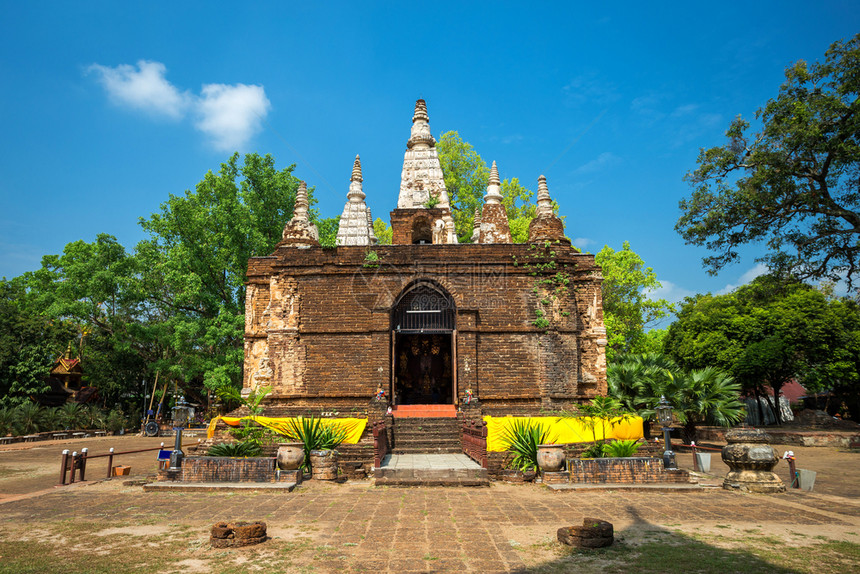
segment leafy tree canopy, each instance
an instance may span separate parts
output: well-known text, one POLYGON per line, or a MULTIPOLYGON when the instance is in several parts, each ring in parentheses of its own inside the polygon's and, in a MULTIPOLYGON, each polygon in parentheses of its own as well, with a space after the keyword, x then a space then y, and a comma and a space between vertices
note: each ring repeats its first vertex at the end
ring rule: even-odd
POLYGON ((616 251, 606 245, 595 257, 595 262, 602 267, 604 279, 602 286, 604 317, 608 335, 607 358, 610 362, 616 353, 641 353, 654 346, 652 342, 654 336, 647 335, 647 328, 666 316, 672 311, 672 306, 664 299, 651 299, 648 293, 661 286, 652 268, 646 267, 642 258, 631 249, 629 242, 624 242, 621 250, 616 251))
POLYGON ((860 33, 849 40, 833 43, 826 53, 824 63, 799 61, 788 68, 778 95, 755 113, 761 127, 759 133, 749 134, 750 124, 738 116, 726 133, 729 142, 722 146, 700 151, 697 168, 684 177, 692 186, 693 194, 679 203, 683 213, 675 227, 689 244, 704 245, 714 253, 703 260, 712 274, 739 258, 738 248, 744 244, 765 241, 769 252, 763 259, 772 270, 789 271, 800 279, 846 279, 850 289, 855 289, 860 251, 860 76, 860 33))
POLYGON ((857 388, 860 378, 860 313, 856 304, 850 300, 829 298, 820 291, 797 281, 768 276, 763 276, 731 293, 723 295, 700 295, 686 300, 678 314, 678 320, 670 326, 665 341, 665 349, 681 366, 688 369, 715 366, 728 372, 748 390, 758 394, 766 384, 772 389, 776 400, 782 386, 796 377, 810 391, 838 388, 857 388))

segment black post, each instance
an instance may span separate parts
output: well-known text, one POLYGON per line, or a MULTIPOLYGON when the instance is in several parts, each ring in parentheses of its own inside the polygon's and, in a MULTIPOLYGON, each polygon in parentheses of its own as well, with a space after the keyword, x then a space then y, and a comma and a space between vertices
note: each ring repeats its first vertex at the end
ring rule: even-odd
POLYGON ((170 457, 170 463, 169 472, 178 474, 181 470, 182 462, 184 455, 181 449, 182 427, 175 427, 176 435, 174 449, 170 457))
POLYGON ((677 469, 677 466, 675 458, 675 453, 671 450, 670 433, 671 429, 667 427, 663 427, 665 446, 665 450, 663 455, 664 469, 677 469))

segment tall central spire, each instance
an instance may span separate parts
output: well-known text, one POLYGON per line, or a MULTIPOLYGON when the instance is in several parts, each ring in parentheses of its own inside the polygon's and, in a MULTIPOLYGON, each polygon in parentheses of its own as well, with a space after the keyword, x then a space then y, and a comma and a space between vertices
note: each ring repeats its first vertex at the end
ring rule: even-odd
POLYGON ((420 98, 415 105, 410 136, 404 158, 399 198, 397 207, 403 209, 416 209, 434 205, 439 208, 450 209, 449 197, 445 187, 444 178, 436 147, 436 142, 430 131, 426 102, 420 98))

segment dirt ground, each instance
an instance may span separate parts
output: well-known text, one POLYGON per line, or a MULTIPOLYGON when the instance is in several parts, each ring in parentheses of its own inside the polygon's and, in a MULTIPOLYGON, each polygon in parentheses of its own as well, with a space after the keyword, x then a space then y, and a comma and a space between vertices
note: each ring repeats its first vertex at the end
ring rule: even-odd
MULTIPOLYGON (((141 437, 133 435, 107 437, 46 441, 34 443, 18 443, 0 446, 0 502, 15 496, 30 494, 53 488, 60 483, 61 452, 66 449, 73 452, 87 448, 89 457, 108 453, 110 448, 114 448, 115 453, 137 450, 158 448, 163 442, 166 448, 172 448, 175 439, 170 437, 141 437)), ((131 475, 151 475, 157 472, 156 451, 119 455, 114 457, 113 465, 130 465, 131 475)), ((92 480, 106 478, 108 470, 108 457, 89 459, 85 478, 92 480)), ((197 439, 184 438, 183 445, 197 445, 197 439)))
MULTIPOLYGON (((93 452, 158 446, 162 439, 120 438, 92 439, 0 451, 0 574, 141 572, 183 573, 306 572, 457 572, 468 573, 501 572, 632 572, 859 572, 860 559, 860 453, 835 449, 776 446, 778 453, 793 449, 799 467, 818 472, 814 492, 794 490, 778 495, 752 495, 712 488, 691 492, 616 491, 551 491, 537 484, 515 485, 495 483, 490 488, 375 488, 368 480, 338 484, 310 481, 291 493, 261 494, 229 492, 199 493, 148 492, 123 478, 79 486, 52 488, 58 477, 60 450, 87 447, 93 452), (611 548, 594 551, 572 551, 555 541, 556 530, 595 517, 614 523, 616 541, 611 548), (269 540, 258 546, 228 551, 209 546, 209 528, 217 521, 262 520, 268 524, 269 540)), ((132 475, 152 475, 155 471, 154 453, 142 453, 120 461, 132 466, 132 475)), ((727 467, 715 456, 710 475, 700 477, 703 483, 718 484, 727 467)), ((89 467, 96 479, 106 473, 106 463, 89 467)), ((690 469, 691 455, 679 453, 679 465, 690 469)), ((788 480, 787 464, 781 461, 776 473, 788 480)))

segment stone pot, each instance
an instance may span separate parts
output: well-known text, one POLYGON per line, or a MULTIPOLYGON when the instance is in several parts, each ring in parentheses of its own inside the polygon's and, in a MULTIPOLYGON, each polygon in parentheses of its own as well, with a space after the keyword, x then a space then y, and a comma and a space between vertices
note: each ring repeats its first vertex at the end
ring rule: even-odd
POLYGON ((303 443, 299 442, 293 443, 278 443, 277 458, 278 467, 282 470, 297 470, 304 461, 305 456, 303 443))
POLYGON ((723 488, 762 493, 777 493, 786 491, 783 481, 772 471, 779 460, 774 449, 769 444, 770 438, 768 434, 759 429, 743 428, 729 430, 724 437, 728 443, 721 451, 722 459, 730 468, 723 482, 723 488))
POLYGON ((565 454, 563 448, 564 444, 543 444, 537 446, 537 462, 542 472, 558 472, 563 470, 565 462, 565 454))

